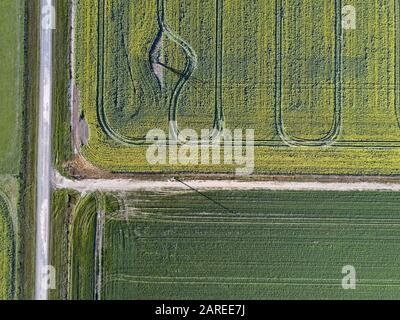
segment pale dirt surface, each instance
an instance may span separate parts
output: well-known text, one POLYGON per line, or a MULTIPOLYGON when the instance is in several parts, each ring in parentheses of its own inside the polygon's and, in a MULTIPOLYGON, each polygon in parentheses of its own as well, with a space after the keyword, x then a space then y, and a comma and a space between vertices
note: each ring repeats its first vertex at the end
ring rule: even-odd
POLYGON ((86 177, 90 177, 94 179, 99 178, 109 179, 113 176, 112 174, 102 170, 98 168, 93 165, 88 161, 81 154, 77 154, 73 160, 64 163, 63 166, 70 176, 77 179, 81 179, 86 177))
MULTIPOLYGON (((53 82, 52 75, 53 71, 52 60, 53 36, 52 30, 41 24, 40 31, 40 69, 39 92, 39 115, 38 138, 37 181, 36 235, 36 250, 35 273, 35 300, 48 300, 47 279, 47 274, 49 262, 49 238, 50 206, 51 164, 51 147, 52 127, 51 129, 52 105, 52 86, 53 82)), ((49 13, 45 8, 53 8, 52 0, 41 0, 40 4, 41 8, 40 22, 46 21, 49 13)))
POLYGON ((192 189, 201 190, 275 190, 289 191, 291 190, 306 191, 385 191, 400 192, 400 183, 356 182, 329 182, 271 181, 250 181, 228 180, 186 180, 181 179, 185 184, 173 178, 166 180, 112 179, 94 179, 74 180, 65 178, 55 171, 53 174, 53 187, 57 189, 72 189, 82 193, 86 193, 94 191, 115 192, 121 191, 125 192, 141 190, 156 191, 160 191, 168 189, 173 190, 187 190, 189 185, 192 189))
POLYGON ((124 172, 126 173, 111 172, 97 167, 85 158, 82 154, 78 153, 73 160, 65 162, 63 166, 68 175, 71 179, 82 180, 92 180, 96 179, 111 180, 121 180, 125 179, 132 180, 142 180, 146 181, 159 180, 169 180, 175 177, 186 180, 221 180, 226 181, 235 180, 245 182, 265 181, 294 182, 309 182, 332 183, 379 183, 400 184, 400 175, 389 176, 357 175, 328 175, 306 174, 302 175, 298 174, 293 175, 285 174, 274 174, 237 175, 226 173, 192 173, 188 172, 172 173, 152 173, 146 172, 140 173, 134 173, 124 172))
POLYGON ((164 88, 164 72, 163 68, 162 63, 164 63, 162 54, 163 46, 163 37, 161 32, 159 32, 150 53, 152 61, 152 65, 153 71, 158 81, 161 88, 164 88))

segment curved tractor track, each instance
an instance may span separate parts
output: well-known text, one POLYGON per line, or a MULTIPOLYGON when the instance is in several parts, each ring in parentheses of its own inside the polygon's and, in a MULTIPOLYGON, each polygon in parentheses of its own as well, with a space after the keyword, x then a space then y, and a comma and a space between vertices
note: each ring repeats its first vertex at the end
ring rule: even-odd
MULTIPOLYGON (((171 98, 169 102, 169 119, 170 139, 176 140, 182 143, 188 143, 181 135, 177 120, 177 110, 181 93, 197 67, 198 63, 198 59, 195 51, 190 45, 175 32, 171 29, 166 21, 165 12, 165 0, 157 0, 157 17, 160 30, 157 39, 161 34, 179 46, 184 52, 186 56, 186 65, 175 87, 171 98)), ((110 125, 104 108, 103 93, 104 68, 103 64, 104 58, 104 0, 99 0, 99 53, 101 54, 99 66, 99 77, 98 82, 99 86, 97 104, 97 115, 99 123, 104 132, 115 141, 125 145, 142 145, 146 143, 145 137, 135 138, 120 134, 117 130, 110 125)), ((222 1, 216 0, 217 22, 217 49, 216 66, 217 78, 216 91, 215 114, 213 126, 209 138, 212 142, 219 138, 223 132, 224 122, 224 118, 222 104, 222 42, 222 1)))
POLYGON ((283 9, 282 4, 282 0, 277 0, 276 15, 276 44, 277 48, 276 55, 276 64, 277 68, 276 77, 276 91, 275 114, 275 124, 278 134, 284 143, 289 146, 300 147, 320 147, 332 145, 341 133, 342 123, 342 108, 343 104, 342 89, 342 47, 343 37, 341 16, 342 0, 335 0, 335 65, 334 84, 335 88, 334 97, 334 108, 332 124, 330 129, 325 136, 318 139, 304 139, 291 136, 288 134, 285 128, 282 106, 282 22, 283 18, 282 13, 283 9))
POLYGON ((71 238, 72 244, 69 248, 70 263, 68 267, 68 299, 86 299, 101 300, 103 269, 103 241, 104 233, 103 233, 106 209, 105 196, 101 192, 95 191, 82 196, 73 210, 73 216, 71 234, 71 238), (78 271, 84 269, 90 269, 91 272, 82 274, 78 271), (85 242, 86 246, 81 245, 85 242))

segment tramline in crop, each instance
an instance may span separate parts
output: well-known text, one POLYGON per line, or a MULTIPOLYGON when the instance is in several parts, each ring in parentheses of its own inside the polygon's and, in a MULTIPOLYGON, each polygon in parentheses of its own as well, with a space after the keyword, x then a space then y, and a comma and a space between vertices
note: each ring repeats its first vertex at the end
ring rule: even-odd
POLYGON ((223 129, 254 129, 255 173, 348 173, 391 174, 400 172, 399 103, 399 41, 398 1, 387 0, 378 8, 376 2, 355 0, 351 3, 357 17, 357 23, 349 28, 344 23, 350 16, 341 14, 348 4, 342 1, 280 0, 273 1, 257 0, 250 6, 241 1, 191 0, 149 0, 128 1, 91 0, 87 3, 80 0, 77 21, 80 28, 88 28, 88 32, 77 35, 77 73, 81 110, 89 126, 89 140, 81 151, 88 160, 100 168, 117 172, 188 172, 229 173, 232 168, 219 165, 200 166, 150 165, 146 158, 147 145, 145 137, 152 130, 157 128, 169 133, 168 140, 174 139, 183 146, 186 142, 179 139, 181 130, 192 129, 199 135, 203 128, 212 128, 209 140, 216 141, 223 129), (89 7, 96 9, 97 15, 91 15, 89 7))

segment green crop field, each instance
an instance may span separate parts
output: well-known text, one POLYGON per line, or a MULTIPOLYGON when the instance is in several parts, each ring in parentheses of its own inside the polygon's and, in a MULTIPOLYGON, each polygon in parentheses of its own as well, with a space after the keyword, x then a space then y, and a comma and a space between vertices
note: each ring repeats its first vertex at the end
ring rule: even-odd
MULTIPOLYGON (((67 4, 57 4, 59 30, 55 34, 55 77, 59 80, 55 93, 55 165, 63 173, 84 177, 91 174, 108 178, 110 173, 234 173, 239 162, 219 162, 153 164, 147 158, 150 142, 145 138, 152 129, 160 129, 167 135, 159 138, 158 146, 173 148, 172 139, 185 129, 191 129, 199 135, 208 130, 201 147, 228 131, 242 130, 254 129, 254 173, 261 174, 385 175, 400 175, 400 6, 397 0, 76 0, 76 11, 67 4), (77 91, 69 108, 70 67, 73 62, 77 91), (75 36, 72 53, 67 43, 71 31, 75 36), (70 152, 79 142, 83 144, 78 155, 70 152), (67 27, 71 17, 75 20, 74 30, 67 27)), ((231 190, 219 191, 169 188, 130 192, 82 192, 56 189, 53 194, 52 232, 50 250, 51 262, 57 269, 56 289, 49 292, 52 299, 400 299, 400 279, 399 271, 400 229, 398 192, 367 192, 231 190), (356 290, 345 290, 343 283, 349 266, 356 270, 356 290)), ((225 157, 229 153, 222 144, 218 154, 225 157)))
POLYGON ((69 255, 70 231, 70 224, 72 217, 73 208, 76 204, 80 196, 75 192, 68 190, 63 190, 54 192, 52 205, 52 230, 56 231, 51 234, 51 246, 50 250, 51 254, 51 262, 57 271, 56 276, 57 290, 53 290, 49 291, 49 295, 50 299, 67 299, 68 295, 68 268, 70 259, 69 255))
POLYGON ((56 190, 53 195, 53 206, 51 248, 51 260, 57 271, 56 277, 56 290, 49 290, 50 298, 55 300, 62 299, 85 300, 97 299, 100 297, 98 280, 101 276, 102 256, 102 249, 101 247, 103 234, 100 229, 103 225, 100 213, 111 213, 118 208, 118 204, 112 196, 99 193, 91 193, 81 198, 77 192, 70 190, 56 190))
POLYGON ((25 247, 22 243, 22 232, 28 232, 30 228, 26 228, 21 232, 20 208, 21 166, 21 160, 22 143, 24 94, 25 90, 24 81, 24 29, 25 25, 24 12, 26 3, 22 0, 1 0, 0 5, 0 300, 14 299, 22 296, 21 287, 27 286, 28 282, 23 280, 26 274, 24 269, 25 265, 29 265, 31 261, 27 262, 20 260, 20 255, 25 251, 25 247))
POLYGON ((15 243, 13 223, 11 217, 11 207, 8 203, 8 200, 4 194, 0 193, 0 300, 10 299, 14 299, 15 273, 15 243))
POLYGON ((54 191, 53 198, 52 234, 51 243, 51 260, 57 271, 57 276, 56 280, 57 286, 56 290, 49 290, 51 299, 93 299, 95 287, 95 242, 97 211, 97 207, 96 194, 90 194, 85 197, 80 198, 76 192, 68 190, 54 191))
POLYGON ((175 133, 186 128, 195 129, 200 136, 200 129, 212 129, 218 134, 223 129, 255 129, 255 173, 298 173, 391 175, 400 173, 399 80, 400 38, 398 17, 399 5, 396 0, 352 0, 345 3, 340 0, 255 0, 251 4, 238 0, 139 0, 135 1, 81 0, 77 3, 77 29, 76 76, 79 89, 80 109, 89 125, 89 142, 82 150, 83 155, 97 167, 116 172, 232 172, 234 166, 212 164, 192 165, 166 164, 150 165, 146 159, 146 135, 150 129, 159 128, 168 133, 170 122, 175 133), (342 29, 342 10, 345 5, 352 5, 356 11, 356 29, 342 29))
POLYGON ((21 14, 23 1, 7 0, 3 0, 0 4, 0 83, 0 99, 1 103, 0 110, 0 174, 17 174, 19 169, 20 145, 19 141, 20 137, 19 129, 21 106, 21 85, 22 65, 21 61, 22 53, 21 47, 22 19, 21 14))
POLYGON ((89 195, 78 202, 72 226, 72 240, 71 263, 71 299, 93 299, 95 286, 95 251, 97 207, 95 195, 89 195))
MULTIPOLYGON (((397 193, 387 192, 316 192, 232 191, 204 191, 200 193, 171 190, 172 191, 122 193, 104 196, 103 200, 94 194, 87 195, 76 204, 63 206, 74 208, 70 235, 69 258, 71 268, 59 277, 70 280, 69 286, 62 281, 64 288, 69 287, 69 298, 134 299, 325 299, 344 299, 399 298, 400 277, 398 271, 399 256, 395 253, 400 249, 398 206, 399 202, 397 193), (342 268, 349 265, 356 269, 356 290, 343 290, 342 285, 342 268), (103 209, 105 213, 102 230, 96 218, 103 209), (102 245, 99 251, 97 237, 100 233, 102 245), (101 252, 101 259, 96 258, 96 252, 101 252)), ((60 240, 60 234, 66 234, 64 225, 53 224, 54 232, 60 240)), ((65 191, 57 191, 61 196, 65 204, 65 191)))

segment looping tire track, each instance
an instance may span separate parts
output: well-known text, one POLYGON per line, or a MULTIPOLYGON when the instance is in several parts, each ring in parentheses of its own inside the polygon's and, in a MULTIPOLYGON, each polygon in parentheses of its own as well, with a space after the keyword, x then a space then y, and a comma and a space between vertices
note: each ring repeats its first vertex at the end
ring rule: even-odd
MULTIPOLYGON (((196 53, 190 45, 168 26, 165 16, 165 0, 157 0, 157 7, 158 23, 160 28, 160 32, 164 34, 172 41, 182 48, 185 53, 187 59, 185 69, 177 83, 169 103, 169 124, 171 139, 176 140, 182 143, 188 143, 185 139, 181 138, 180 131, 177 124, 177 108, 180 96, 182 91, 198 65, 198 59, 196 53)), ((98 3, 99 10, 98 15, 98 51, 99 55, 98 72, 98 79, 97 116, 100 126, 107 135, 119 143, 126 145, 142 145, 146 142, 144 138, 135 138, 120 134, 118 131, 111 126, 107 118, 104 106, 103 92, 104 72, 104 48, 105 38, 104 26, 105 20, 104 16, 105 4, 105 0, 99 0, 98 3)), ((216 9, 217 23, 216 32, 217 36, 216 55, 216 65, 215 112, 214 123, 209 138, 212 142, 218 139, 222 135, 224 124, 224 119, 222 103, 222 20, 223 5, 222 1, 216 0, 216 9)))
MULTIPOLYGON (((176 86, 170 102, 169 119, 170 129, 172 136, 171 138, 182 143, 190 143, 181 137, 179 128, 177 124, 177 108, 181 92, 197 66, 198 62, 196 54, 189 44, 179 37, 168 25, 165 18, 164 6, 165 0, 158 0, 158 10, 159 24, 161 29, 168 37, 182 48, 187 56, 187 65, 179 81, 176 86)), ((215 114, 213 128, 209 136, 209 140, 212 142, 216 141, 222 134, 224 126, 224 119, 222 103, 222 24, 223 4, 221 0, 216 0, 216 17, 217 21, 216 26, 216 66, 215 109, 215 114)))
POLYGON ((342 107, 343 103, 342 88, 342 42, 343 38, 341 20, 341 16, 342 0, 335 0, 335 71, 334 82, 335 86, 334 101, 334 114, 331 128, 327 134, 319 139, 303 139, 290 136, 286 131, 283 118, 282 105, 282 34, 283 7, 282 0, 277 0, 276 5, 276 90, 275 113, 275 124, 278 134, 284 143, 292 147, 308 146, 311 147, 319 147, 332 145, 339 136, 341 132, 342 120, 342 107))
POLYGON ((71 226, 71 237, 68 255, 70 256, 70 263, 68 267, 68 298, 73 299, 82 298, 81 295, 91 293, 91 297, 85 296, 83 297, 97 300, 101 299, 102 280, 103 274, 103 253, 105 213, 106 209, 105 197, 103 193, 99 191, 94 191, 80 198, 73 210, 73 220, 71 226), (85 283, 91 287, 80 287, 82 281, 77 278, 79 268, 81 249, 76 242, 80 237, 88 236, 93 242, 93 274, 92 278, 86 278, 90 283, 85 283), (90 227, 94 227, 94 232, 90 238, 90 227), (91 211, 88 210, 88 206, 93 206, 95 209, 91 211))

